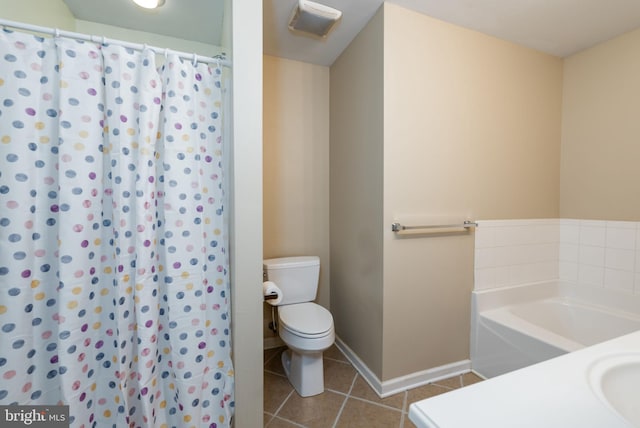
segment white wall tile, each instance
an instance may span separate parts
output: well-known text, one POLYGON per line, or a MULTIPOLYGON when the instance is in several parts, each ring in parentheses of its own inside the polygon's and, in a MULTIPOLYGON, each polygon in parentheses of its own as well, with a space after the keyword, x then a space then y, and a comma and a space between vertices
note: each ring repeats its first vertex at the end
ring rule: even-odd
POLYGON ((601 267, 605 265, 605 247, 599 247, 583 245, 579 247, 579 264, 584 265, 597 266, 601 267))
POLYGON ((581 224, 580 229, 580 241, 579 241, 581 245, 600 246, 604 247, 606 242, 606 228, 602 226, 597 226, 581 224))
POLYGON ((560 242, 563 243, 578 244, 580 237, 580 227, 578 222, 568 224, 562 224, 560 227, 560 242))
POLYGON ((558 278, 559 267, 559 263, 557 259, 550 261, 545 261, 538 263, 532 264, 536 272, 536 281, 549 281, 554 280, 558 278))
POLYGON ((595 286, 602 287, 604 283, 604 267, 593 266, 580 264, 578 267, 578 283, 595 286))
POLYGON ((560 261, 577 263, 579 256, 579 247, 577 244, 561 243, 559 246, 559 259, 560 261))
POLYGON ((491 288, 495 287, 495 268, 477 268, 474 272, 474 290, 482 290, 491 288))
POLYGON ((578 280, 578 262, 570 262, 560 261, 559 266, 559 279, 564 281, 568 281, 575 282, 578 280))
POLYGON ((533 238, 533 232, 530 226, 522 225, 518 226, 497 228, 495 234, 495 246, 503 246, 524 245, 532 242, 533 238))
POLYGON ((479 269, 497 266, 496 259, 496 248, 476 248, 475 253, 474 264, 476 269, 479 269))
POLYGON ((635 250, 636 242, 636 228, 631 228, 607 227, 606 232, 606 247, 611 248, 624 249, 635 250))
POLYGON ((533 237, 534 243, 555 243, 559 242, 559 225, 557 224, 541 223, 543 224, 533 225, 533 237))
POLYGON ((540 281, 558 279, 640 293, 640 222, 629 222, 567 219, 513 220, 480 221, 480 226, 476 231, 476 288, 491 288, 540 281))
POLYGON ((516 265, 508 266, 508 284, 511 285, 524 284, 528 283, 535 282, 535 279, 528 265, 520 264, 516 265))
POLYGON ((486 268, 476 269, 474 273, 475 275, 474 283, 475 283, 474 289, 479 290, 495 288, 508 285, 508 273, 506 268, 497 268, 486 268))
POLYGON ((606 227, 607 223, 607 221, 599 220, 580 220, 581 228, 582 226, 587 227, 606 227))
POLYGON ((475 248, 487 248, 495 246, 495 227, 486 226, 483 222, 478 222, 479 226, 474 232, 475 244, 475 248))
POLYGON ((607 268, 627 271, 633 273, 635 264, 635 251, 631 250, 620 249, 614 248, 607 248, 605 255, 605 267, 607 268))
POLYGON ((625 221, 607 221, 606 223, 606 227, 609 228, 634 229, 632 230, 636 229, 638 224, 637 222, 625 221))
POLYGON ((632 292, 634 288, 634 274, 633 272, 617 270, 613 269, 605 269, 604 274, 604 287, 610 289, 614 289, 619 291, 623 291, 632 292))

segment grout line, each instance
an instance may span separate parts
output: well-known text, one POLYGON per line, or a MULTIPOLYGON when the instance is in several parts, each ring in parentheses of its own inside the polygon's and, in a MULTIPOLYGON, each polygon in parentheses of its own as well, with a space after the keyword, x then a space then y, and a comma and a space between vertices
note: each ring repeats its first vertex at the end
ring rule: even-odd
POLYGON ((276 372, 265 368, 264 371, 266 373, 267 373, 281 377, 287 378, 286 377, 286 375, 281 373, 276 372))
POLYGON ((287 396, 283 401, 279 407, 278 407, 274 413, 274 417, 277 416, 280 411, 284 406, 288 400, 292 395, 295 391, 295 389, 293 389, 287 396))
POLYGON ((269 416, 269 420, 267 421, 263 421, 265 427, 269 427, 268 426, 274 418, 274 415, 268 412, 264 412, 264 415, 268 415, 269 416))
POLYGON ((330 360, 332 361, 341 363, 350 365, 352 364, 348 361, 335 359, 336 358, 326 357, 325 355, 324 359, 330 360))
POLYGON ((345 407, 348 400, 355 384, 358 375, 357 373, 355 374, 348 392, 347 393, 339 410, 333 425, 331 427, 336 428, 339 420, 345 407))
POLYGON ((389 410, 393 410, 397 412, 403 412, 403 410, 396 407, 391 406, 381 403, 373 401, 363 398, 351 395, 349 395, 349 397, 363 402, 381 407, 389 410))
POLYGON ((281 353, 279 352, 274 352, 268 359, 264 361, 263 366, 265 366, 270 362, 277 356, 281 353))
POLYGON ((401 421, 400 428, 404 428, 405 422, 405 414, 408 419, 408 411, 407 407, 408 401, 408 392, 404 391, 403 403, 402 410, 401 421))
POLYGON ((282 417, 274 416, 270 423, 277 419, 281 420, 296 426, 297 427, 302 428, 306 428, 306 426, 288 419, 282 417))

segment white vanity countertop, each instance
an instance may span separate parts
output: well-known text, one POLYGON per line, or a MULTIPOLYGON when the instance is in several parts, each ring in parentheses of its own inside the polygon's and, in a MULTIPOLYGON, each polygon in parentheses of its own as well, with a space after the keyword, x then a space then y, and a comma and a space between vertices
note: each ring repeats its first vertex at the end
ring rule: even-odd
MULTIPOLYGON (((596 362, 609 355, 632 353, 640 353, 640 331, 633 333, 472 385, 411 404, 408 417, 418 428, 621 428, 628 428, 633 426, 595 395, 589 384, 589 369, 596 362)), ((640 388, 635 399, 640 407, 640 388)))

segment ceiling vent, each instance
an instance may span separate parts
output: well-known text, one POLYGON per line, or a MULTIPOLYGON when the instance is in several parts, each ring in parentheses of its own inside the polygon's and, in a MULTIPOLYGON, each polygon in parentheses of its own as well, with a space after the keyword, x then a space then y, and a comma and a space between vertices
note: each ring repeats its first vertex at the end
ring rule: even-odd
POLYGON ((289 23, 289 29, 295 32, 300 32, 322 38, 326 38, 335 25, 341 18, 342 12, 336 9, 317 3, 307 0, 298 0, 297 6, 293 9, 289 23))

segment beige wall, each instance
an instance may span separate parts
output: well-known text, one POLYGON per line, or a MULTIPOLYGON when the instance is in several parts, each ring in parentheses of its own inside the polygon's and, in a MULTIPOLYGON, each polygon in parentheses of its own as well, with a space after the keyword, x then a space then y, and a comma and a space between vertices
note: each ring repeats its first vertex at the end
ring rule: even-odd
POLYGON ((392 4, 385 4, 384 231, 384 349, 383 380, 397 377, 469 358, 470 298, 473 285, 473 233, 400 239, 390 231, 391 223, 405 216, 413 216, 412 221, 428 223, 443 220, 529 218, 557 217, 559 213, 559 176, 561 120, 562 63, 560 59, 422 15, 392 4))
MULTIPOLYGON (((329 214, 329 68, 265 55, 264 60, 263 156, 264 258, 303 255, 316 255, 320 257, 321 269, 317 302, 328 309, 330 305, 329 214)), ((265 305, 265 325, 271 320, 270 306, 265 305)), ((265 329, 265 338, 273 334, 265 329)))
POLYGON ((379 13, 331 68, 331 199, 332 308, 338 335, 383 382, 388 380, 469 358, 470 293, 473 286, 473 234, 405 238, 399 239, 389 229, 393 221, 411 216, 415 222, 473 218, 525 218, 558 217, 559 211, 560 115, 561 108, 562 60, 427 17, 392 4, 384 4, 384 13, 379 13))
POLYGON ((211 56, 224 52, 223 48, 214 45, 152 33, 139 31, 82 20, 76 20, 75 27, 77 32, 92 35, 104 36, 108 38, 136 43, 146 44, 158 47, 171 49, 188 53, 196 53, 203 56, 211 56))
POLYGON ((638 162, 640 158, 640 58, 640 29, 621 36, 565 59, 561 181, 561 216, 567 218, 621 220, 640 221, 640 193, 637 188, 640 181, 640 170, 638 162))
POLYGON ((331 307, 337 334, 364 362, 380 378, 382 374, 383 314, 382 251, 383 177, 383 86, 383 15, 381 9, 333 65, 331 69, 330 117, 331 127, 330 150, 331 290, 331 307))
POLYGON ((34 25, 58 28, 62 30, 71 31, 75 31, 75 19, 67 7, 62 0, 22 0, 18 1, 12 0, 0 0, 0 18, 20 22, 28 23, 34 25))

